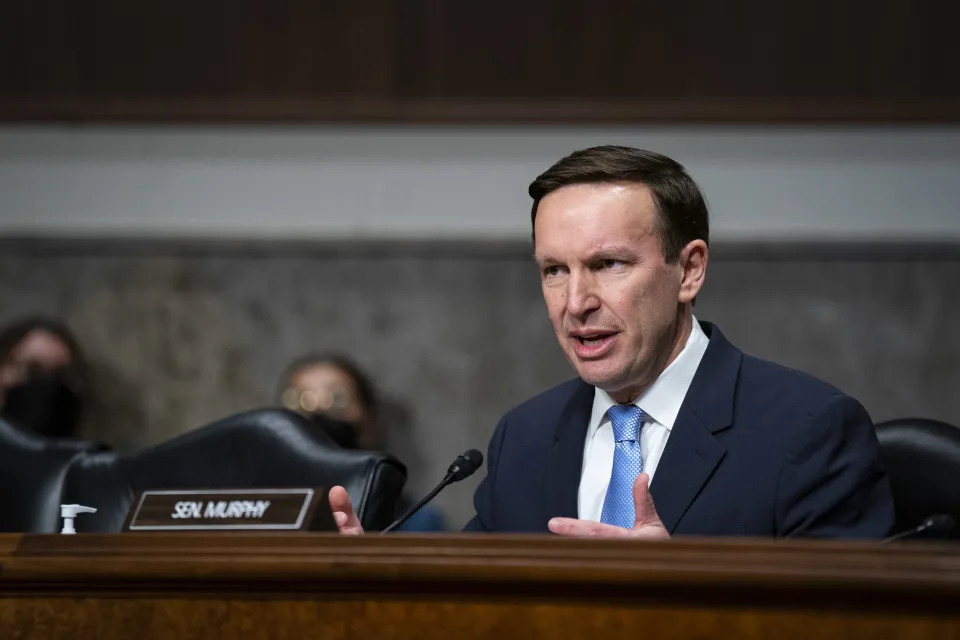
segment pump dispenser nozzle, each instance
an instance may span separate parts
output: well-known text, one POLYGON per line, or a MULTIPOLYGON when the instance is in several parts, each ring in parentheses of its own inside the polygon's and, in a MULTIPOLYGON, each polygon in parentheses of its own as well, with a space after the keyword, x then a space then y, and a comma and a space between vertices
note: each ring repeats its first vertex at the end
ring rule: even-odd
POLYGON ((74 519, 79 513, 96 513, 97 509, 77 504, 61 504, 61 516, 64 520, 63 527, 60 534, 75 534, 74 519))

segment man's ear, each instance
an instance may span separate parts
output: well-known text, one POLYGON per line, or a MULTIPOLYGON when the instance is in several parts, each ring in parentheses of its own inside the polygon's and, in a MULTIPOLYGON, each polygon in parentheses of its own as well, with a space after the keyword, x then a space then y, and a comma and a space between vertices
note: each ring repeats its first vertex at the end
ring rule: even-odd
POLYGON ((690 242, 682 249, 678 260, 682 269, 682 277, 678 300, 682 303, 693 302, 703 285, 705 280, 709 252, 707 244, 701 238, 690 242))

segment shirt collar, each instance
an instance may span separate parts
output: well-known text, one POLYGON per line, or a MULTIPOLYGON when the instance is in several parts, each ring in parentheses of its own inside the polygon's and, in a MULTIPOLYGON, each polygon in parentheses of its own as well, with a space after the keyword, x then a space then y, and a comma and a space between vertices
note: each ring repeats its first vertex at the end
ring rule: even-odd
MULTIPOLYGON (((672 429, 681 406, 701 360, 709 344, 709 340, 694 316, 692 323, 692 328, 684 347, 675 359, 665 369, 648 389, 632 403, 641 408, 648 418, 666 427, 668 431, 672 429)), ((588 425, 588 439, 603 423, 608 409, 616 403, 606 392, 596 386, 590 421, 588 425)))

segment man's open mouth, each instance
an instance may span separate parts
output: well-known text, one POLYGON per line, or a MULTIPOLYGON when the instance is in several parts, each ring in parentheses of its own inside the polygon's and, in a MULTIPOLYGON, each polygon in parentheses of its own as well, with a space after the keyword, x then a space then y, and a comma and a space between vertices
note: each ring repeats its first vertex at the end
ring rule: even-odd
POLYGON ((595 334, 588 336, 576 336, 577 340, 582 344, 586 346, 596 346, 601 344, 608 338, 614 335, 613 333, 606 333, 602 334, 595 334))

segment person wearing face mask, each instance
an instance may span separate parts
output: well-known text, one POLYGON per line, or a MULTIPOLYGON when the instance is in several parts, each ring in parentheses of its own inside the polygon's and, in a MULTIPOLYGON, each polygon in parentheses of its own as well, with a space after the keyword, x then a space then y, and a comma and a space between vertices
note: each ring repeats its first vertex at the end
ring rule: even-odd
MULTIPOLYGON (((380 427, 378 398, 373 384, 368 376, 351 360, 339 354, 311 354, 294 360, 287 368, 278 390, 280 402, 287 408, 298 412, 307 417, 339 446, 346 449, 379 450, 383 448, 383 435, 380 427)), ((426 505, 397 530, 407 531, 445 531, 446 527, 442 515, 431 505, 426 505)), ((397 513, 402 513, 413 503, 405 497, 401 497, 397 513)))
POLYGON ((63 324, 49 318, 33 317, 16 321, 0 331, 0 417, 19 428, 50 438, 74 438, 80 422, 86 385, 86 367, 82 352, 75 338, 63 324))

